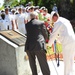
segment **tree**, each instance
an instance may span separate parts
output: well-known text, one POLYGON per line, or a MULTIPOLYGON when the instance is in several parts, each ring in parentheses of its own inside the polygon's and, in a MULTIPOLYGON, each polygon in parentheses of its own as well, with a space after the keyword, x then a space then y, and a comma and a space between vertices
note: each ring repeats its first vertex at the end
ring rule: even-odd
POLYGON ((61 0, 60 5, 60 9, 61 7, 60 12, 60 16, 61 14, 64 18, 65 17, 69 19, 73 19, 75 17, 75 13, 74 15, 75 12, 75 9, 74 4, 75 6, 75 2, 74 0, 72 4, 70 0, 61 0))

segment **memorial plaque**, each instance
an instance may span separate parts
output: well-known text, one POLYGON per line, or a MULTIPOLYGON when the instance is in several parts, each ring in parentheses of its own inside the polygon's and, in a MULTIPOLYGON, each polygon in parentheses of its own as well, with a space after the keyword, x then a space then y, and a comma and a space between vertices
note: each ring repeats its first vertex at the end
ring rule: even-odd
POLYGON ((0 31, 0 34, 12 42, 18 45, 19 46, 25 45, 26 37, 21 34, 17 32, 12 30, 7 30, 9 31, 0 31))

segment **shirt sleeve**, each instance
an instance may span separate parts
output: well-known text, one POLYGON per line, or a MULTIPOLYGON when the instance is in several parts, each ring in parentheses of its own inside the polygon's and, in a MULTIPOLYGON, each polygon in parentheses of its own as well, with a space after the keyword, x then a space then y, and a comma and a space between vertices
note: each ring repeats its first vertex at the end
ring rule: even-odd
POLYGON ((15 16, 15 20, 19 19, 18 18, 18 14, 16 15, 15 16))
POLYGON ((60 32, 60 30, 61 30, 63 25, 60 23, 58 23, 54 25, 53 31, 50 36, 49 43, 48 43, 51 47, 54 42, 56 38, 60 32))
POLYGON ((44 22, 42 26, 41 24, 42 27, 41 30, 45 40, 49 39, 48 38, 48 34, 45 24, 44 26, 44 22))

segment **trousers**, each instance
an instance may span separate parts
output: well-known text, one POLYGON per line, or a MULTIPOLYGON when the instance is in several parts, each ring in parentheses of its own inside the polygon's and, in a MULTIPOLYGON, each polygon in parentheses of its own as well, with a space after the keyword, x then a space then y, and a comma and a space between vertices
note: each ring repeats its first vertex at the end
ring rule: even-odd
POLYGON ((29 58, 29 62, 32 73, 32 75, 38 75, 37 71, 36 62, 36 57, 37 57, 41 70, 43 75, 50 75, 50 71, 49 68, 46 57, 46 52, 43 50, 39 50, 37 51, 26 51, 29 58))
POLYGON ((71 44, 63 47, 63 54, 64 66, 64 75, 74 75, 74 60, 75 50, 74 45, 75 47, 75 43, 73 44, 71 46, 71 44))

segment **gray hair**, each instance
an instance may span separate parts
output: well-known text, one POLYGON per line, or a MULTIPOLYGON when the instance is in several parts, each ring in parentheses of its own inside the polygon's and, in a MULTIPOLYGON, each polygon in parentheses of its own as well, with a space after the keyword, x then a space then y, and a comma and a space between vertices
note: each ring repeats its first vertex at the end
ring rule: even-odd
POLYGON ((35 18, 39 15, 38 14, 37 12, 31 12, 30 15, 30 19, 37 19, 35 18))

